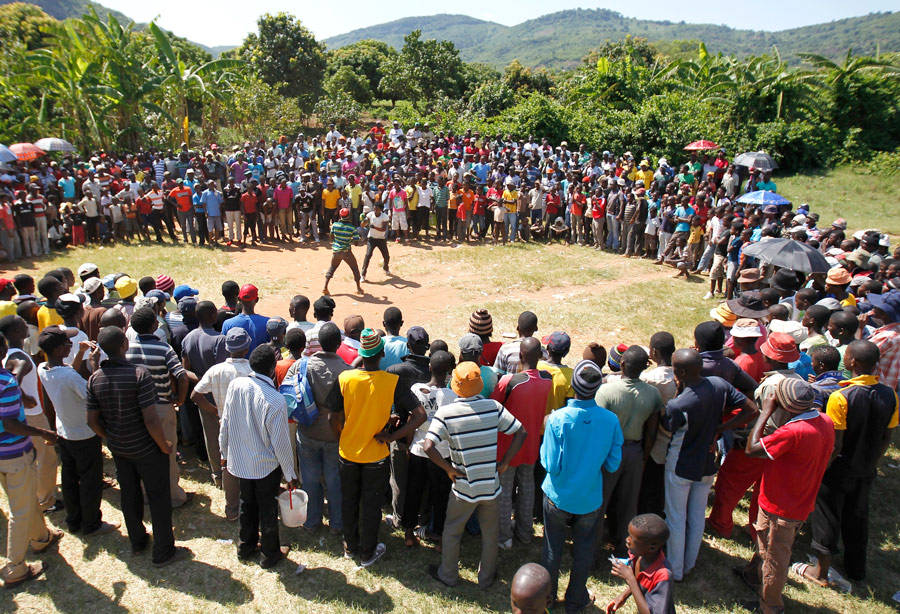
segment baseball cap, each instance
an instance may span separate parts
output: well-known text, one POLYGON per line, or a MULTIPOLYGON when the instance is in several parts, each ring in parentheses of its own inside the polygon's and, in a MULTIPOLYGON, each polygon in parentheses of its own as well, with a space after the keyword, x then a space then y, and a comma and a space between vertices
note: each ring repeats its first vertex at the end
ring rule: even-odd
POLYGON ((80 265, 77 270, 77 274, 81 277, 85 275, 98 272, 98 267, 95 263, 87 262, 80 265))
POLYGON ((420 326, 413 326, 407 330, 407 339, 409 343, 429 343, 429 336, 426 330, 420 326))
POLYGON ((246 330, 240 327, 235 327, 230 329, 229 329, 225 336, 225 342, 226 350, 230 352, 237 352, 249 348, 252 340, 246 330))
POLYGON ((542 338, 542 342, 547 348, 548 352, 551 352, 555 354, 567 354, 571 345, 571 340, 568 334, 560 331, 556 331, 549 334, 542 338))
POLYGON ((75 328, 71 328, 63 329, 56 325, 46 327, 40 334, 38 338, 38 347, 47 354, 66 342, 72 337, 76 335, 79 331, 75 328))
POLYGON ((13 284, 13 280, 12 279, 4 278, 0 278, 0 291, 4 290, 9 285, 13 284))
POLYGON ((466 333, 459 341, 460 353, 481 353, 483 350, 483 343, 480 337, 473 333, 466 333))
POLYGON ((172 292, 172 296, 176 302, 179 301, 183 298, 190 296, 196 296, 199 294, 199 290, 193 288, 188 285, 185 284, 176 286, 172 292))
POLYGON ((252 301, 258 299, 258 289, 255 285, 251 284, 244 284, 240 289, 238 296, 239 299, 243 301, 252 301))
POLYGON ((99 278, 95 277, 91 277, 86 280, 82 285, 82 290, 88 294, 92 294, 96 291, 102 286, 102 282, 99 278))
POLYGON ((128 276, 124 276, 115 281, 115 288, 121 298, 127 298, 132 296, 137 293, 138 287, 137 282, 132 278, 128 276))
POLYGON ((900 291, 892 290, 884 294, 875 294, 871 293, 867 295, 867 300, 873 307, 882 311, 890 318, 892 322, 897 321, 900 317, 900 291))
POLYGON ((349 217, 350 213, 349 209, 345 207, 346 208, 341 208, 339 212, 340 217, 343 218, 349 217))
POLYGON ((266 332, 271 336, 275 334, 282 334, 286 331, 288 323, 283 317, 273 317, 268 320, 266 324, 266 332))
POLYGON ((166 292, 159 289, 155 289, 147 292, 145 296, 149 297, 154 298, 161 302, 165 302, 170 299, 170 295, 166 292))
POLYGON ((762 332, 759 328, 757 320, 749 318, 742 318, 735 321, 731 328, 731 336, 741 338, 753 338, 762 336, 762 332))

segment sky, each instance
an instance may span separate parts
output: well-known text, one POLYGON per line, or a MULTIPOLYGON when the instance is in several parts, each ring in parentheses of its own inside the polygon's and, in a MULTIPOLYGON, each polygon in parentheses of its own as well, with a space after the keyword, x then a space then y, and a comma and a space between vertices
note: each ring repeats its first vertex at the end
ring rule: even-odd
POLYGON ((262 14, 284 11, 294 14, 320 39, 405 17, 430 15, 451 12, 511 26, 548 13, 574 8, 608 8, 634 18, 720 24, 742 29, 781 30, 862 15, 872 12, 898 10, 897 0, 859 0, 852 2, 829 0, 757 0, 750 2, 685 3, 668 0, 643 0, 639 3, 627 3, 627 8, 621 8, 622 3, 590 3, 562 0, 552 3, 536 0, 456 0, 449 8, 447 3, 430 0, 393 0, 383 3, 366 0, 346 0, 339 2, 298 3, 285 0, 158 0, 136 3, 132 0, 99 0, 103 5, 121 12, 137 22, 148 22, 155 19, 160 26, 190 40, 209 46, 238 45, 249 32, 255 31, 257 18, 262 14))

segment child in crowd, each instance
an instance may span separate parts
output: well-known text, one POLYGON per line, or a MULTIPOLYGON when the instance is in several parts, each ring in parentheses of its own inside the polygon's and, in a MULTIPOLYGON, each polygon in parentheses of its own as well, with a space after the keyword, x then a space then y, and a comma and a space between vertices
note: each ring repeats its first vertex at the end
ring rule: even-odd
POLYGON ((663 550, 669 535, 669 530, 664 520, 656 514, 643 514, 632 519, 628 526, 627 546, 629 555, 627 561, 613 558, 611 573, 625 581, 626 590, 606 606, 607 614, 615 612, 622 608, 629 598, 633 597, 639 614, 674 614, 675 610, 672 587, 673 583, 671 571, 663 550))

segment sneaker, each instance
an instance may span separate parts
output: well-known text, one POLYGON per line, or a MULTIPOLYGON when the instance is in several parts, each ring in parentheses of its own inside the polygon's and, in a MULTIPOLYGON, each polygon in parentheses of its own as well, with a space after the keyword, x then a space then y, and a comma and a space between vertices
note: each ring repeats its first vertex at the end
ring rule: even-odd
POLYGON ((498 547, 503 550, 511 550, 513 545, 513 541, 510 537, 510 539, 503 541, 502 541, 498 543, 498 547))
POLYGON ((366 278, 363 274, 360 278, 360 283, 364 283, 366 282, 366 278))
POLYGON ((712 292, 707 292, 703 297, 704 300, 709 300, 713 298, 714 298, 714 296, 712 292))
POLYGON ((365 568, 369 567, 379 560, 386 552, 386 547, 384 543, 378 543, 372 556, 372 557, 365 561, 361 562, 361 566, 365 568))

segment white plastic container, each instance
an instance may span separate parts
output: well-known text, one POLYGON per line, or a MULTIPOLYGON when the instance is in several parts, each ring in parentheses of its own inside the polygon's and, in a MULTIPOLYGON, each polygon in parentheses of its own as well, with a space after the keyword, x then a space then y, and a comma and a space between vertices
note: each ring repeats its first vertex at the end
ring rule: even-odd
POLYGON ((307 494, 302 490, 297 489, 293 490, 287 490, 279 494, 278 500, 282 522, 286 527, 293 528, 298 527, 305 522, 307 515, 307 505, 308 499, 307 494))

